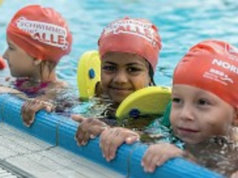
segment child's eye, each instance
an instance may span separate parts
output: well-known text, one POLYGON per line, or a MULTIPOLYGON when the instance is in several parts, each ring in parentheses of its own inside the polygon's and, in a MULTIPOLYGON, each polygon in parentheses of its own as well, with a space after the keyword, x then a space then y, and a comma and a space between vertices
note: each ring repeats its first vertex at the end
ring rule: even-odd
POLYGON ((137 72, 141 71, 141 69, 137 67, 130 67, 126 69, 128 70, 127 71, 131 73, 133 72, 137 72))
POLYGON ((172 102, 176 104, 181 102, 181 99, 179 98, 174 97, 172 100, 172 102))
POLYGON ((114 66, 109 65, 107 66, 103 66, 102 68, 103 70, 108 72, 112 72, 116 70, 116 67, 114 66))
POLYGON ((15 49, 11 46, 8 46, 8 49, 12 51, 13 50, 15 49))
POLYGON ((206 99, 198 99, 197 104, 203 106, 212 104, 206 99))

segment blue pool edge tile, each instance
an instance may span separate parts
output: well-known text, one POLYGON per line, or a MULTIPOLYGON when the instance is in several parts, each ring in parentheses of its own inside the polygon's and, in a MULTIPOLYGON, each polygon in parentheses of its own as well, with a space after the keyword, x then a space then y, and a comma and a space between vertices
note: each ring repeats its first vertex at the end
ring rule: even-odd
POLYGON ((54 113, 48 113, 44 111, 37 112, 34 124, 29 128, 23 125, 21 115, 21 108, 23 101, 13 96, 6 94, 0 94, 0 122, 4 122, 17 128, 27 133, 43 140, 53 145, 57 145, 66 149, 76 154, 98 163, 104 166, 114 170, 128 177, 133 177, 137 178, 144 177, 186 177, 190 178, 203 177, 223 177, 222 175, 218 174, 200 166, 185 160, 181 158, 176 158, 171 160, 167 162, 162 166, 156 169, 156 170, 153 174, 144 172, 141 164, 141 160, 145 151, 147 147, 146 145, 141 143, 137 143, 132 145, 127 145, 125 144, 120 147, 117 152, 117 156, 112 162, 108 162, 103 158, 99 144, 99 137, 92 140, 85 146, 79 147, 75 141, 74 136, 78 126, 78 124, 70 118, 65 117, 54 113))

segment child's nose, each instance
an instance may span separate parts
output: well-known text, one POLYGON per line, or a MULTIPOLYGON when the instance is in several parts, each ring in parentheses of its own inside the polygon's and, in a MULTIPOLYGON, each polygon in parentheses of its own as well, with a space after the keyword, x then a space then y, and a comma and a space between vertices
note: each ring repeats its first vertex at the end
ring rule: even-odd
POLYGON ((188 104, 186 106, 185 104, 181 111, 180 116, 181 119, 186 120, 190 120, 190 121, 194 120, 194 116, 192 107, 188 104))
POLYGON ((7 50, 6 50, 3 55, 3 58, 7 60, 8 60, 8 57, 7 50))
POLYGON ((127 74, 123 71, 118 71, 114 78, 114 81, 118 83, 126 83, 128 80, 127 74))

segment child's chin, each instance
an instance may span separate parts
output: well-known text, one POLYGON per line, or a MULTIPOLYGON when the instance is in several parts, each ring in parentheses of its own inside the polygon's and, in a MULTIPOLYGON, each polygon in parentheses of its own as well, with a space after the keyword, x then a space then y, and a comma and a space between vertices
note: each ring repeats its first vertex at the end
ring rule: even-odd
POLYGON ((10 74, 11 72, 11 76, 16 77, 22 77, 20 76, 16 73, 11 71, 10 74))
POLYGON ((125 93, 121 94, 117 93, 110 93, 110 96, 113 101, 114 102, 120 104, 125 98, 126 100, 126 97, 131 93, 125 93))
POLYGON ((22 75, 20 75, 15 73, 11 73, 12 76, 18 78, 22 77, 22 78, 26 76, 22 75))
POLYGON ((126 97, 127 96, 116 96, 112 97, 113 102, 120 104, 126 97))

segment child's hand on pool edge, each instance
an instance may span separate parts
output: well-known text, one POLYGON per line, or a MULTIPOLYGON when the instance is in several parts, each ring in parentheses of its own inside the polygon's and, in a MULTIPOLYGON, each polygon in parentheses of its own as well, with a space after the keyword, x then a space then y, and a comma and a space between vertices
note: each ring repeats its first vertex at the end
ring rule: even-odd
POLYGON ((92 139, 101 134, 104 130, 108 128, 109 126, 103 122, 95 118, 86 118, 79 115, 71 115, 72 119, 80 123, 80 124, 78 127, 75 137, 76 140, 78 145, 81 146, 86 145, 90 139, 92 139))
POLYGON ((22 107, 21 112, 22 117, 24 125, 27 125, 25 126, 30 127, 34 121, 35 119, 35 114, 40 110, 44 109, 48 112, 52 112, 55 108, 55 107, 52 103, 35 98, 36 99, 29 99, 26 101, 25 102, 22 107))
POLYGON ((167 143, 158 143, 160 144, 156 144, 150 145, 145 153, 143 158, 141 164, 144 168, 144 171, 153 173, 156 167, 156 166, 160 166, 170 159, 176 157, 181 157, 185 155, 186 153, 182 150, 178 148, 174 145, 167 143))
POLYGON ((138 133, 133 131, 129 129, 119 127, 115 127, 113 128, 109 128, 103 131, 100 137, 100 146, 102 150, 103 154, 103 158, 104 156, 107 161, 112 161, 110 160, 114 159, 116 152, 119 146, 121 146, 124 142, 128 144, 131 144, 139 140, 140 137, 138 133))

